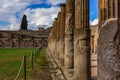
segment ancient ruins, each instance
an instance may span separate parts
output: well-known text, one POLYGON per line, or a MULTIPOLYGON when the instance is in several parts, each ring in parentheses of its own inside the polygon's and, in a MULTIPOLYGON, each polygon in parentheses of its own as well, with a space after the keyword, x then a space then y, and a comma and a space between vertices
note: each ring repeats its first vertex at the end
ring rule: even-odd
POLYGON ((119 26, 120 22, 119 23, 120 19, 120 11, 119 13, 120 7, 120 0, 99 0, 99 29, 100 33, 99 31, 98 46, 98 80, 120 80, 120 51, 119 53, 120 45, 119 46, 120 39, 120 33, 119 29, 120 30, 119 26))
POLYGON ((66 0, 66 4, 64 3, 61 4, 61 10, 58 14, 57 18, 55 18, 55 20, 52 26, 51 31, 48 38, 48 52, 51 64, 50 63, 50 67, 55 68, 56 71, 53 74, 53 76, 54 80, 120 80, 120 60, 119 45, 120 39, 119 22, 120 24, 119 16, 120 16, 119 12, 119 8, 120 0, 99 0, 98 5, 99 3, 99 24, 94 26, 90 26, 89 22, 89 0, 66 0))
POLYGON ((19 48, 29 48, 32 47, 30 48, 35 47, 39 47, 40 46, 47 47, 47 39, 50 29, 51 28, 49 28, 45 30, 42 28, 41 28, 37 31, 26 30, 12 31, 2 31, 1 29, 0 34, 0 47, 3 48, 14 48, 12 47, 19 48))
POLYGON ((58 13, 57 18, 55 18, 54 22, 51 28, 45 30, 33 31, 28 30, 12 31, 0 31, 0 47, 39 47, 41 44, 43 47, 48 46, 47 50, 48 54, 49 64, 51 71, 53 79, 54 80, 120 80, 120 51, 119 53, 120 45, 119 46, 120 38, 120 27, 119 29, 120 23, 120 11, 119 13, 120 7, 120 0, 98 0, 99 14, 99 21, 98 25, 91 26, 90 24, 89 17, 89 0, 66 0, 66 3, 61 3, 60 5, 61 11, 58 13))

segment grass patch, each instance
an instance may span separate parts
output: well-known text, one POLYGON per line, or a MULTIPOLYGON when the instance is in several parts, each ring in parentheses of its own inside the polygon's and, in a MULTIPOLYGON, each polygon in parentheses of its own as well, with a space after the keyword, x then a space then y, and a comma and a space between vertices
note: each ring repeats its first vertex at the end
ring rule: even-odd
MULTIPOLYGON (((19 68, 20 67, 23 56, 26 54, 27 58, 29 58, 31 54, 31 52, 35 49, 33 48, 0 48, 0 80, 14 80, 14 79, 16 76, 18 72, 19 68)), ((29 64, 30 66, 30 63, 29 64)))
MULTIPOLYGON (((49 66, 47 58, 46 51, 44 48, 40 49, 37 53, 37 58, 35 63, 34 61, 34 68, 32 71, 31 62, 31 52, 35 50, 34 48, 0 48, 0 80, 14 80, 17 74, 20 67, 23 56, 26 54, 27 58, 27 80, 53 80, 50 75, 49 66)), ((24 70, 22 67, 22 71, 18 79, 19 80, 24 80, 24 70)))
POLYGON ((37 59, 37 61, 34 66, 34 69, 31 73, 33 80, 53 80, 51 76, 49 66, 47 57, 46 52, 47 51, 43 48, 42 48, 39 53, 38 55, 39 55, 37 59))

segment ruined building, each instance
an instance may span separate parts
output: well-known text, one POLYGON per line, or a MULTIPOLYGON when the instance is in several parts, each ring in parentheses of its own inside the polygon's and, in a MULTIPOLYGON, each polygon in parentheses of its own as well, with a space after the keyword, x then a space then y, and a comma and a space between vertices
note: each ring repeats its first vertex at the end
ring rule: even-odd
MULTIPOLYGON (((55 20, 51 29, 51 31, 49 35, 48 42, 49 57, 51 57, 54 59, 51 61, 55 61, 60 70, 61 71, 57 70, 55 74, 53 72, 54 80, 60 79, 67 80, 120 80, 120 55, 119 51, 120 33, 119 27, 120 19, 120 14, 119 10, 120 6, 120 0, 99 0, 98 5, 99 3, 99 24, 94 26, 90 26, 89 21, 89 0, 66 0, 66 4, 61 4, 61 12, 59 12, 58 16, 55 20), (96 65, 95 64, 94 60, 97 60, 96 65)), ((54 67, 56 66, 51 66, 54 67)))
POLYGON ((21 48, 26 47, 26 48, 44 46, 42 47, 47 47, 47 39, 50 29, 51 28, 46 29, 46 30, 41 28, 37 31, 26 30, 12 31, 2 31, 1 29, 0 34, 0 47, 3 48, 14 48, 12 47, 21 48))

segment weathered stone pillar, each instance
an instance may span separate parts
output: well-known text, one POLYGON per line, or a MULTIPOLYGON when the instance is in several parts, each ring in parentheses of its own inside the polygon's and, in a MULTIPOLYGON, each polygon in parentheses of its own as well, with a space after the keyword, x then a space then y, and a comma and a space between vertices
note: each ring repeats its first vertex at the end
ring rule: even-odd
POLYGON ((89 20, 89 0, 75 0, 75 24, 74 39, 74 80, 90 80, 91 76, 91 68, 90 61, 91 63, 90 57, 91 53, 90 52, 90 35, 89 20))
POLYGON ((61 48, 60 44, 61 46, 60 41, 60 29, 61 25, 60 27, 61 19, 61 12, 58 13, 57 28, 57 61, 60 66, 60 46, 61 48))
POLYGON ((64 4, 59 5, 61 6, 61 15, 60 28, 60 62, 63 67, 64 63, 64 59, 65 49, 65 42, 64 38, 65 30, 65 17, 66 9, 66 5, 64 4))
POLYGON ((98 44, 98 80, 120 80, 120 44, 119 46, 120 42, 120 32, 119 21, 120 17, 119 19, 120 11, 119 13, 120 9, 119 11, 118 6, 120 4, 120 0, 108 0, 109 11, 108 9, 109 17, 107 21, 106 19, 104 23, 100 23, 103 21, 101 20, 99 21, 100 27, 99 31, 100 31, 99 35, 98 44))
POLYGON ((60 36, 60 26, 61 16, 61 12, 59 12, 57 18, 58 18, 57 21, 57 40, 59 40, 60 36))
POLYGON ((75 1, 73 0, 66 0, 66 14, 65 29, 65 50, 64 63, 64 67, 67 69, 73 68, 74 63, 73 59, 74 61, 73 56, 74 55, 73 52, 74 54, 73 49, 73 36, 74 22, 74 13, 75 9, 74 11, 74 5, 75 1))
MULTIPOLYGON (((54 37, 53 34, 54 26, 54 22, 53 25, 52 25, 50 33, 48 39, 48 49, 49 49, 51 54, 49 54, 53 56, 53 46, 54 48, 53 41, 54 37)), ((41 44, 42 46, 42 43, 41 44)))
POLYGON ((114 16, 114 10, 113 12, 114 8, 114 7, 113 3, 114 5, 114 0, 109 0, 109 4, 108 2, 109 6, 109 12, 110 16, 109 14, 110 18, 113 18, 114 16))
POLYGON ((57 54, 57 40, 58 34, 57 33, 58 29, 57 24, 58 26, 58 18, 55 18, 55 21, 54 28, 55 26, 54 30, 54 34, 53 32, 54 38, 54 50, 53 48, 54 52, 54 57, 57 62, 58 55, 57 54))

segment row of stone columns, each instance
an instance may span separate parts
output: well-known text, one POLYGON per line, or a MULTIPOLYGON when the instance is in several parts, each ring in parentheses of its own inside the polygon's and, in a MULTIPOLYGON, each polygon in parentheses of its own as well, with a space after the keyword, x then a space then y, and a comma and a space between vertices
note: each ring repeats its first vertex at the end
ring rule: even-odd
POLYGON ((66 5, 64 4, 59 5, 61 6, 61 12, 59 12, 57 18, 56 17, 52 27, 51 32, 49 36, 49 41, 48 39, 49 43, 49 46, 48 44, 49 48, 49 50, 50 48, 53 54, 52 55, 55 59, 57 63, 61 66, 65 65, 64 64, 64 58, 65 50, 64 45, 65 47, 65 40, 64 42, 65 38, 64 40, 65 35, 64 37, 65 31, 65 21, 66 9, 66 5))
POLYGON ((65 69, 74 69, 74 80, 90 80, 91 76, 90 53, 90 35, 89 18, 89 0, 66 0, 66 4, 61 4, 61 12, 58 13, 58 17, 55 20, 53 24, 51 32, 49 36, 49 41, 48 46, 52 53, 52 55, 55 59, 57 63, 61 66, 64 66, 65 69))
POLYGON ((111 18, 117 18, 118 16, 118 11, 117 13, 118 7, 117 3, 118 5, 118 0, 99 0, 99 24, 102 20, 103 23, 106 19, 107 20, 111 18))
MULTIPOLYGON (((49 37, 49 44, 48 46, 57 62, 59 63, 59 59, 61 61, 60 66, 64 61, 64 68, 69 69, 74 69, 74 80, 90 80, 91 75, 90 60, 90 37, 89 18, 89 0, 67 0, 66 3, 66 11, 64 8, 64 14, 65 20, 63 20, 63 18, 55 20, 54 24, 53 25, 51 33, 49 37), (64 27, 63 33, 62 36, 64 37, 61 37, 60 38, 62 29, 61 26, 59 26, 63 21, 64 27), (60 34, 58 40, 57 38, 58 34, 60 34), (61 58, 60 55, 62 55, 63 56, 61 58), (62 54, 60 52, 62 51, 62 54), (59 32, 60 32, 60 33, 56 33, 59 32), (56 37, 51 37, 54 36, 56 37), (60 51, 58 50, 61 49, 60 51), (63 40, 63 44, 62 42, 63 40), (62 49, 61 48, 62 45, 62 49)), ((98 80, 120 80, 120 44, 119 46, 120 38, 120 27, 119 29, 120 23, 120 13, 119 15, 120 7, 120 0, 99 0, 99 30, 98 49, 98 80)), ((63 13, 61 9, 61 14, 63 13)), ((64 7, 65 9, 65 4, 64 7)), ((64 15, 59 15, 62 16, 64 15)))

